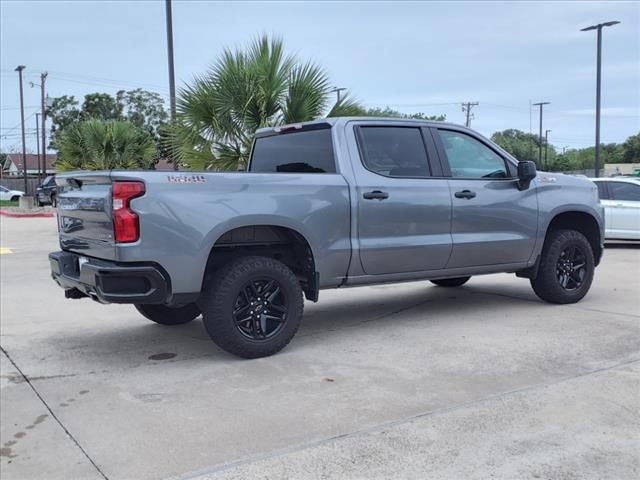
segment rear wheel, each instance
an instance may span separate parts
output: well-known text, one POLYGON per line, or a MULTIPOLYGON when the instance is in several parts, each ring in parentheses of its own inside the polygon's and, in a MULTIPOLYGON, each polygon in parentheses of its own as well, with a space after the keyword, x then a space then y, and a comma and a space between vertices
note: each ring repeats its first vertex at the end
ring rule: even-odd
POLYGON ((164 325, 178 325, 187 323, 195 319, 201 313, 199 308, 194 302, 183 306, 175 307, 157 304, 136 304, 135 307, 144 317, 156 323, 164 325))
POLYGON ((556 230, 550 232, 543 248, 538 274, 536 278, 530 281, 533 288, 538 297, 550 303, 563 304, 574 303, 582 299, 589 290, 594 276, 595 264, 592 247, 584 235, 578 231, 570 230, 556 230))
POLYGON ((472 277, 467 276, 465 277, 460 277, 444 279, 435 280, 431 280, 431 282, 438 286, 447 287, 456 287, 460 286, 464 284, 472 277))
POLYGON ((303 310, 303 300, 301 286, 294 273, 284 264, 276 260, 265 257, 252 256, 237 259, 224 266, 215 276, 212 282, 206 287, 199 303, 202 309, 204 324, 211 339, 221 348, 228 352, 243 358, 257 358, 272 355, 284 348, 291 340, 300 326, 303 310))

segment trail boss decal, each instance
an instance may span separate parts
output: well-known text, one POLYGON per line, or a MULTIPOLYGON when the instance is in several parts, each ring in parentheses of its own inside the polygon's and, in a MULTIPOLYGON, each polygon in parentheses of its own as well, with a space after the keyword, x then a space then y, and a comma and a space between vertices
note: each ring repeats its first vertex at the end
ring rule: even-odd
POLYGON ((207 178, 203 175, 168 175, 168 182, 171 183, 191 184, 198 183, 207 183, 207 178))

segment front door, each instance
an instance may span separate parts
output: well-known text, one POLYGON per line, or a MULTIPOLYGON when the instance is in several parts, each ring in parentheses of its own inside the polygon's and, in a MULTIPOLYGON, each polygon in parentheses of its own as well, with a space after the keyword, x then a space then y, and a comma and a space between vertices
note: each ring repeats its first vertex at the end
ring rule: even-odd
POLYGON ((515 168, 485 141, 467 132, 453 129, 438 129, 436 137, 440 154, 445 161, 452 204, 452 232, 453 250, 446 268, 520 263, 527 262, 533 251, 537 233, 538 216, 537 193, 534 181, 526 190, 519 190, 515 168))
POLYGON ((436 157, 435 147, 429 130, 414 126, 362 126, 356 127, 361 163, 354 164, 358 180, 357 192, 358 210, 358 239, 360 260, 365 274, 377 275, 438 270, 444 268, 451 252, 450 224, 451 220, 451 199, 446 179, 433 177, 429 156, 436 157))

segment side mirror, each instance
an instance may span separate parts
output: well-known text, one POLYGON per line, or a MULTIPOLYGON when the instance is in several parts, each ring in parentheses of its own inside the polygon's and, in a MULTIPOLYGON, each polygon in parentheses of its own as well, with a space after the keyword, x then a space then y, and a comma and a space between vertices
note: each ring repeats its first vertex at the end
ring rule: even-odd
POLYGON ((528 188, 530 182, 535 178, 537 174, 536 167, 535 163, 531 161, 519 161, 517 168, 517 172, 519 181, 519 185, 520 189, 524 189, 528 188))

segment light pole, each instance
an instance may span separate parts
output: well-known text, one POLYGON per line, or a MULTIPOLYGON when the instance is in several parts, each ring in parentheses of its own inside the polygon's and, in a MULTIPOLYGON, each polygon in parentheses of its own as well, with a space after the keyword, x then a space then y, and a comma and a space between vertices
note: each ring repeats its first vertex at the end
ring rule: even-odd
POLYGON ((341 99, 340 91, 348 90, 344 87, 335 87, 331 90, 330 91, 331 93, 335 92, 337 96, 337 103, 339 103, 341 99))
POLYGON ((26 68, 24 65, 20 65, 15 68, 19 75, 20 108, 21 114, 21 121, 22 143, 22 156, 24 179, 24 187, 25 195, 28 195, 27 168, 26 161, 26 152, 25 129, 24 107, 23 94, 23 78, 22 71, 26 68))
POLYGON ((36 119, 36 147, 38 162, 38 183, 42 183, 41 170, 41 163, 40 148, 39 143, 40 139, 39 132, 39 118, 41 114, 37 111, 35 115, 36 119))
POLYGON ((552 131, 552 130, 547 129, 549 130, 545 130, 545 148, 544 163, 544 167, 548 172, 548 133, 552 131))
MULTIPOLYGON (((167 39, 168 61, 169 78, 170 98, 170 116, 172 124, 175 120, 176 114, 176 102, 175 81, 174 58, 172 23, 172 0, 165 0, 166 14, 166 27, 167 39)), ((174 158, 173 161, 173 169, 178 171, 178 164, 174 158)))
POLYGON ((600 121, 601 99, 601 57, 602 35, 602 31, 603 27, 608 27, 621 23, 618 21, 610 21, 600 24, 594 25, 581 29, 581 31, 597 30, 597 68, 596 91, 596 112, 595 143, 595 178, 599 177, 600 163, 600 121))
POLYGON ((549 102, 540 102, 532 104, 539 107, 539 160, 538 165, 542 166, 542 143, 543 121, 543 106, 551 103, 549 102))

